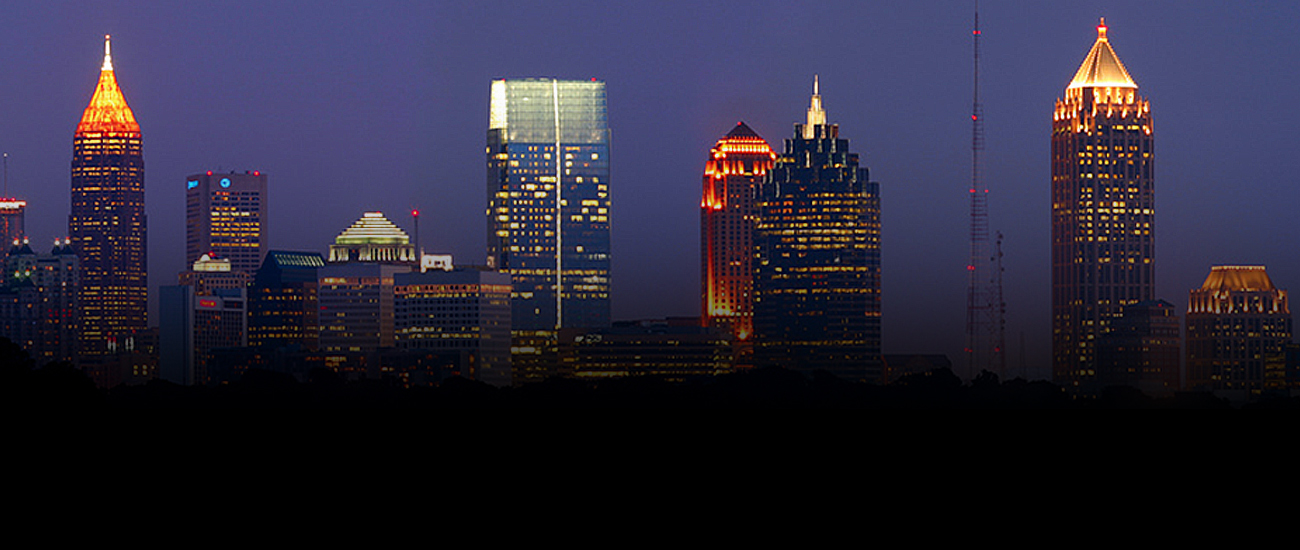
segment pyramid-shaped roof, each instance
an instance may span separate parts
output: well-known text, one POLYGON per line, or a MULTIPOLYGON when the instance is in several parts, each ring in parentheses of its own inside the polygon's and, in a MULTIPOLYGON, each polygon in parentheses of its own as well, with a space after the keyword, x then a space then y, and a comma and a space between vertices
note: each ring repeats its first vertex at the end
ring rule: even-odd
POLYGON ((1098 27, 1098 38, 1068 87, 1069 89, 1091 87, 1135 88, 1139 87, 1129 74, 1108 42, 1106 25, 1103 18, 1098 27))
POLYGON ((366 212, 361 218, 337 237, 335 244, 345 245, 350 244, 409 244, 410 239, 408 235, 385 217, 381 212, 366 212))
POLYGON ((105 36, 105 54, 99 82, 90 102, 76 130, 76 134, 107 132, 140 134, 140 128, 116 81, 111 58, 111 49, 109 37, 105 36))
POLYGON ((1277 289, 1267 274, 1264 266, 1213 266, 1211 272, 1203 284, 1200 290, 1249 291, 1269 291, 1277 289))
POLYGON ((726 136, 728 138, 744 137, 755 138, 760 138, 760 136, 743 122, 737 122, 737 126, 730 131, 726 136))

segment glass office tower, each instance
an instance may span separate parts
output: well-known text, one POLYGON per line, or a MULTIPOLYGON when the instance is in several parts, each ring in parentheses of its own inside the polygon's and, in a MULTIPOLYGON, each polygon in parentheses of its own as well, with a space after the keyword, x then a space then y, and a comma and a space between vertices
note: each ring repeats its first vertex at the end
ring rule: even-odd
POLYGON ((609 130, 607 125, 605 84, 600 80, 574 81, 535 79, 498 79, 491 84, 490 123, 487 138, 488 265, 513 276, 512 310, 513 328, 517 331, 549 331, 564 327, 604 327, 610 324, 609 130))
POLYGON ((850 151, 848 140, 840 137, 837 124, 828 124, 816 81, 805 124, 795 124, 795 136, 784 141, 784 150, 756 192, 755 257, 753 320, 756 339, 754 353, 756 367, 778 366, 807 373, 822 369, 849 381, 878 381, 882 375, 881 350, 881 312, 880 207, 879 184, 869 180, 868 169, 859 165, 859 155, 850 151))

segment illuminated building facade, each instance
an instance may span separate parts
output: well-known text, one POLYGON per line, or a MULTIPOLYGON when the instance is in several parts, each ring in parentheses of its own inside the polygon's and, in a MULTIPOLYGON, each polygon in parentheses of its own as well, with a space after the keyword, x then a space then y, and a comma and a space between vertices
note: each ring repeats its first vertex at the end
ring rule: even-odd
POLYGON ((134 347, 130 336, 147 327, 146 224, 141 130, 116 81, 107 37, 99 84, 74 134, 74 154, 71 166, 71 206, 69 218, 69 233, 80 262, 80 352, 83 357, 111 354, 121 349, 134 347))
POLYGON ((756 256, 754 290, 755 366, 779 366, 808 373, 821 368, 848 380, 878 380, 882 374, 880 306, 880 211, 879 184, 868 180, 868 169, 859 166, 859 155, 849 152, 849 140, 839 138, 838 125, 828 124, 816 82, 805 124, 795 124, 795 135, 785 140, 785 148, 755 195, 758 214, 754 236, 756 256))
POLYGON ((610 283, 609 162, 610 134, 607 123, 605 82, 598 81, 569 81, 550 79, 505 79, 491 82, 490 126, 487 134, 488 266, 513 276, 512 319, 516 331, 553 331, 562 327, 602 327, 610 325, 610 283))
MULTIPOLYGON (((19 243, 25 236, 25 213, 26 201, 4 197, 0 202, 0 240, 0 247, 6 247, 19 243)), ((5 251, 8 248, 0 248, 5 251)))
POLYGON ((232 261, 232 271, 251 275, 259 268, 267 250, 267 176, 258 172, 218 174, 207 172, 186 177, 186 263, 192 264, 205 254, 232 261))
POLYGON ((1138 88, 1108 42, 1104 19, 1093 47, 1055 107, 1052 138, 1052 254, 1053 376, 1056 382, 1084 392, 1098 382, 1096 358, 1097 343, 1126 306, 1154 298, 1154 217, 1153 132, 1149 101, 1138 95, 1138 88))
POLYGON ((1266 388, 1266 362, 1284 354, 1292 338, 1292 320, 1287 299, 1287 291, 1276 288, 1262 266, 1215 266, 1201 287, 1190 291, 1187 318, 1187 388, 1191 390, 1239 390, 1255 394, 1266 388))
POLYGON ((753 322, 753 229, 757 213, 754 203, 755 191, 774 164, 776 155, 765 141, 741 121, 711 149, 704 173, 701 206, 701 261, 702 307, 701 318, 703 325, 728 331, 737 345, 738 365, 751 365, 753 322))
POLYGON ((318 301, 317 296, 318 270, 326 265, 322 254, 311 252, 273 251, 267 253, 266 258, 249 285, 249 346, 279 348, 296 345, 305 350, 316 350, 318 341, 318 301))
POLYGON ((247 294, 249 274, 239 271, 234 271, 230 260, 213 258, 205 254, 192 264, 191 269, 178 275, 180 285, 161 287, 160 316, 161 373, 164 378, 179 384, 209 384, 215 382, 208 368, 210 351, 216 348, 247 346, 248 323, 247 294))
POLYGON ((419 261, 416 255, 415 246, 411 244, 409 236, 385 217, 381 212, 365 212, 363 217, 339 235, 329 249, 329 264, 354 262, 417 266, 419 261))
POLYGON ((446 355, 455 355, 456 373, 463 377, 502 387, 511 385, 511 314, 510 299, 512 280, 508 274, 472 269, 432 270, 420 273, 398 273, 394 277, 396 345, 401 349, 422 349, 446 355))

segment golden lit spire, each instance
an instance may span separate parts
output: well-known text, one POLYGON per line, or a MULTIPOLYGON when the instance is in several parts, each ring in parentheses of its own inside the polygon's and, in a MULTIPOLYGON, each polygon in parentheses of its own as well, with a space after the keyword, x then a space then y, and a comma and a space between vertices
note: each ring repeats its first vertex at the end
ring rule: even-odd
POLYGON ((1107 36, 1107 27, 1103 17, 1097 28, 1098 36, 1096 41, 1067 89, 1095 87, 1128 88, 1137 88, 1136 84, 1123 65, 1110 45, 1107 36))
POLYGON ((123 133, 140 134, 140 128, 120 89, 117 84, 112 64, 110 36, 105 35, 105 55, 97 88, 77 128, 77 134, 92 133, 123 133))
POLYGON ((822 105, 822 101, 819 91, 819 80, 818 75, 814 75, 814 81, 813 94, 810 101, 810 106, 807 112, 806 124, 803 128, 803 137, 806 139, 813 139, 816 135, 815 126, 824 126, 826 123, 826 113, 822 105))

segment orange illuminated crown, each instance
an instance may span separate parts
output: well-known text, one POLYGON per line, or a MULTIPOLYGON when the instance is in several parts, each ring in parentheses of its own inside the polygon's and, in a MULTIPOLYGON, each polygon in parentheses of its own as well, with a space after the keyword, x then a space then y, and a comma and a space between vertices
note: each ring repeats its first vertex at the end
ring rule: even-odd
POLYGON ((89 133, 115 133, 140 134, 140 128, 116 81, 111 58, 109 36, 105 36, 105 55, 100 77, 96 90, 75 132, 79 135, 89 133))

